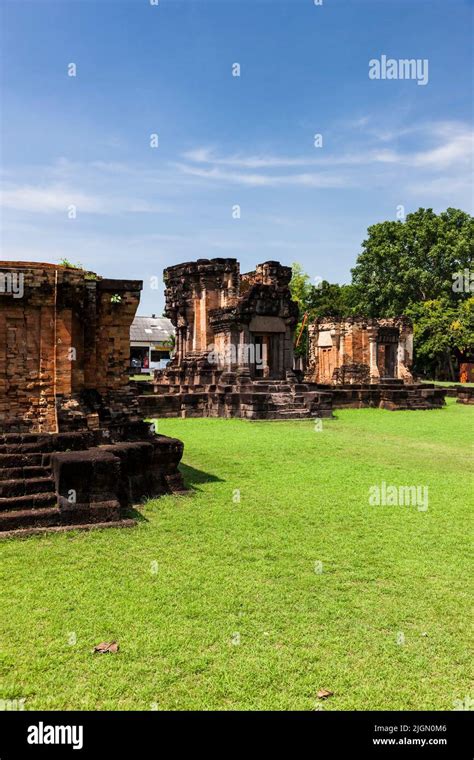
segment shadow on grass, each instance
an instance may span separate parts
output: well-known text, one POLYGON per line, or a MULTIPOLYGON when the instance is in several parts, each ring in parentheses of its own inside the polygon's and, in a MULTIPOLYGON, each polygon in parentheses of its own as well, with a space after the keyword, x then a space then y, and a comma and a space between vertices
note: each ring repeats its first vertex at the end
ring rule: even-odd
MULTIPOLYGON (((194 492, 203 490, 198 485, 211 482, 224 482, 222 479, 212 474, 198 470, 190 466, 180 463, 179 468, 183 476, 185 485, 189 490, 189 496, 194 492)), ((136 507, 127 509, 126 518, 134 519, 138 522, 149 522, 141 510, 145 510, 150 508, 150 504, 154 502, 159 502, 152 509, 156 509, 159 504, 160 496, 144 496, 140 504, 137 504, 136 507)))
POLYGON ((198 491, 203 490, 198 487, 201 484, 212 482, 224 482, 222 478, 220 478, 215 475, 194 468, 188 465, 181 463, 179 468, 184 478, 186 487, 187 487, 194 491, 198 491))
MULTIPOLYGON (((138 524, 138 522, 148 522, 145 516, 140 512, 138 508, 134 507, 129 507, 126 512, 126 517, 132 519, 136 520, 138 524)), ((138 506, 141 508, 144 508, 148 499, 138 506)))

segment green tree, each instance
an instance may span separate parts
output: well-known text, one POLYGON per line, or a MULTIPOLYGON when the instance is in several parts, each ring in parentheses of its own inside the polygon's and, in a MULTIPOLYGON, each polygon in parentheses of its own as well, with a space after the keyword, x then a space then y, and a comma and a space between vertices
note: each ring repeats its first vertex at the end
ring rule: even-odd
MULTIPOLYGON (((299 264, 295 264, 290 289, 300 308, 300 330, 303 314, 308 314, 308 322, 319 316, 342 317, 356 315, 371 317, 385 317, 407 315, 413 319, 414 328, 415 371, 430 377, 457 379, 457 370, 459 362, 473 360, 474 352, 474 310, 472 292, 469 280, 473 270, 474 218, 460 209, 449 208, 438 215, 431 209, 421 209, 407 216, 405 221, 386 221, 369 227, 367 239, 362 243, 362 250, 352 271, 352 285, 339 285, 323 281, 318 287, 312 284, 309 277, 299 264)), ((297 352, 304 353, 306 349, 306 330, 297 352)))
POLYGON ((358 293, 357 299, 360 312, 370 316, 397 316, 403 314, 415 303, 443 299, 449 302, 456 302, 461 294, 453 292, 453 277, 460 271, 472 269, 474 220, 470 215, 460 210, 450 208, 438 215, 431 209, 421 209, 407 216, 405 221, 386 221, 369 227, 367 239, 363 242, 362 251, 352 272, 352 281, 358 293))
POLYGON ((332 284, 325 280, 318 284, 312 284, 309 276, 299 263, 292 263, 292 278, 290 284, 290 289, 293 300, 297 302, 299 307, 299 320, 296 330, 297 338, 303 328, 299 345, 294 349, 297 356, 304 355, 306 351, 306 345, 307 325, 319 316, 329 316, 342 317, 352 314, 357 301, 357 290, 351 285, 332 284), (306 321, 304 326, 303 321, 306 314, 306 321))
POLYGON ((303 271, 302 266, 296 262, 292 264, 292 277, 289 286, 292 297, 293 300, 297 302, 301 313, 307 310, 312 288, 312 286, 309 275, 303 271))
POLYGON ((308 308, 311 314, 312 318, 328 316, 343 317, 352 315, 358 304, 358 295, 356 289, 353 285, 340 285, 323 280, 318 286, 314 286, 309 297, 309 304, 308 308))
POLYGON ((373 317, 407 315, 412 317, 414 325, 415 370, 430 377, 457 379, 457 364, 472 352, 473 342, 471 294, 469 287, 454 287, 460 273, 471 273, 473 265, 474 218, 459 209, 449 208, 438 215, 431 209, 421 209, 407 216, 405 221, 386 221, 369 227, 367 239, 363 242, 362 251, 352 272, 355 294, 356 312, 373 317))
POLYGON ((292 265, 292 277, 289 286, 292 298, 298 305, 299 311, 299 318, 295 333, 296 337, 301 336, 298 346, 295 346, 295 352, 296 356, 302 356, 306 354, 307 341, 305 328, 301 334, 303 327, 303 321, 308 312, 309 308, 312 286, 309 275, 303 271, 302 266, 295 261, 292 265))
POLYGON ((407 310, 407 314, 412 318, 414 325, 414 349, 417 371, 432 378, 453 380, 457 380, 457 366, 460 362, 472 360, 473 356, 474 336, 474 298, 472 297, 455 304, 445 298, 427 301, 415 304, 407 310))

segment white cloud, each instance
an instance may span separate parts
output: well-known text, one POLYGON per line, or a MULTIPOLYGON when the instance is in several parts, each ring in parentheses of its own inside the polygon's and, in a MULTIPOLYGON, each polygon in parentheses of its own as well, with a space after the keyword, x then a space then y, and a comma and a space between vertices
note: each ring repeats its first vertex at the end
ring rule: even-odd
POLYGON ((307 157, 261 156, 252 156, 234 155, 226 157, 219 157, 209 148, 202 147, 184 153, 183 158, 195 163, 204 163, 213 164, 219 166, 225 166, 238 167, 242 169, 255 169, 306 166, 316 162, 307 157))
POLYGON ((255 187, 270 187, 290 185, 325 188, 346 186, 348 180, 342 177, 333 175, 308 173, 297 174, 277 175, 257 173, 244 173, 240 172, 224 171, 216 167, 208 169, 182 164, 176 164, 177 168, 185 174, 206 179, 215 180, 221 182, 227 182, 255 187))
MULTIPOLYGON (((147 214, 173 213, 182 209, 184 196, 195 198, 196 189, 204 184, 237 185, 253 188, 379 188, 396 188, 398 192, 416 194, 422 203, 423 194, 445 195, 447 203, 464 201, 469 183, 473 141, 471 128, 463 122, 443 121, 428 124, 412 123, 397 130, 385 131, 383 120, 376 124, 384 141, 371 130, 373 120, 367 116, 356 121, 360 128, 356 133, 348 131, 341 135, 336 129, 326 137, 323 148, 310 149, 306 155, 277 155, 270 152, 254 153, 221 153, 215 147, 201 146, 184 153, 180 162, 141 163, 97 160, 79 163, 62 157, 50 166, 25 166, 3 171, 5 183, 1 200, 4 208, 24 213, 66 216, 69 205, 76 205, 78 213, 110 216, 130 213, 147 214), (336 150, 342 144, 343 150, 336 150)), ((354 123, 349 120, 346 126, 349 130, 354 123)))
POLYGON ((41 186, 24 185, 2 190, 1 197, 1 203, 3 207, 23 211, 29 211, 43 213, 49 213, 61 211, 66 212, 69 205, 73 204, 90 213, 101 213, 101 203, 99 198, 87 195, 81 192, 74 192, 63 186, 59 185, 41 186))
POLYGON ((442 143, 431 149, 418 151, 413 157, 413 161, 416 166, 436 169, 449 168, 456 164, 467 162, 471 162, 473 157, 474 135, 473 131, 467 129, 461 130, 456 127, 452 128, 445 126, 436 131, 442 143))
MULTIPOLYGON (((382 149, 370 144, 370 138, 373 133, 367 135, 369 143, 362 141, 358 151, 325 154, 325 148, 314 148, 315 156, 285 156, 232 154, 227 156, 217 155, 213 148, 201 147, 184 153, 183 158, 192 164, 208 164, 214 167, 229 167, 241 169, 261 169, 343 166, 351 166, 394 163, 438 169, 470 158, 472 152, 473 132, 467 125, 455 122, 439 122, 432 124, 413 124, 402 129, 383 132, 379 131, 376 138, 385 142, 397 142, 403 137, 417 133, 425 143, 432 143, 431 147, 420 146, 413 150, 389 148, 382 149)), ((278 178, 278 182, 272 182, 272 175, 249 175, 248 184, 292 184, 291 174, 278 178)), ((224 174, 208 170, 204 172, 193 171, 188 165, 188 173, 209 178, 224 179, 224 174)), ((237 177, 229 173, 228 180, 245 183, 244 175, 237 177)), ((368 117, 356 121, 357 125, 367 123, 368 117)), ((178 166, 183 172, 183 163, 178 166)), ((298 175, 303 178, 308 175, 298 175)), ((301 184, 306 184, 304 178, 301 184)))
POLYGON ((2 189, 0 197, 0 205, 4 208, 20 211, 38 213, 66 213, 71 205, 75 206, 78 213, 101 214, 130 213, 160 213, 171 210, 165 206, 144 200, 110 195, 95 195, 58 183, 46 185, 26 185, 8 186, 2 189))

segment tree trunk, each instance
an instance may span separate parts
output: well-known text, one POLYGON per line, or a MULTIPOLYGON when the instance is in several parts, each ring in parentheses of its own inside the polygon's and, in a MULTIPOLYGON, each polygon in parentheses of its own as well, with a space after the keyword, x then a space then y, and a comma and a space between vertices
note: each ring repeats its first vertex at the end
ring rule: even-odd
POLYGON ((450 352, 448 351, 446 355, 447 357, 448 366, 449 368, 450 380, 454 382, 456 380, 455 373, 450 352))

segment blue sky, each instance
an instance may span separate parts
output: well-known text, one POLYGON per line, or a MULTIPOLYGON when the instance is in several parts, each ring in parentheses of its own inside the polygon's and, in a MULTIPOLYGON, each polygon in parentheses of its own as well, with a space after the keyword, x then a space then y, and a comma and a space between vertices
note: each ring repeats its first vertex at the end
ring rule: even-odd
POLYGON ((139 313, 162 313, 162 290, 151 287, 166 266, 200 257, 237 257, 243 272, 268 259, 301 263, 311 276, 347 283, 369 224, 396 217, 399 205, 408 213, 422 205, 439 211, 451 205, 472 212, 472 2, 465 0, 327 0, 315 7, 314 0, 159 0, 157 7, 148 0, 65 0, 61 2, 2 0, 2 259, 58 262, 63 256, 105 276, 144 279, 144 289, 139 313), (414 80, 370 80, 369 60, 379 57, 428 59, 429 80, 425 86, 414 80), (158 134, 159 148, 150 147, 150 134, 158 134), (322 134, 322 148, 314 147, 314 134, 322 134), (70 62, 77 66, 76 77, 67 76, 70 62), (67 218, 70 204, 77 208, 76 219, 67 218), (240 63, 240 77, 232 76, 232 64, 240 63), (240 219, 233 218, 232 207, 240 205, 240 219))

